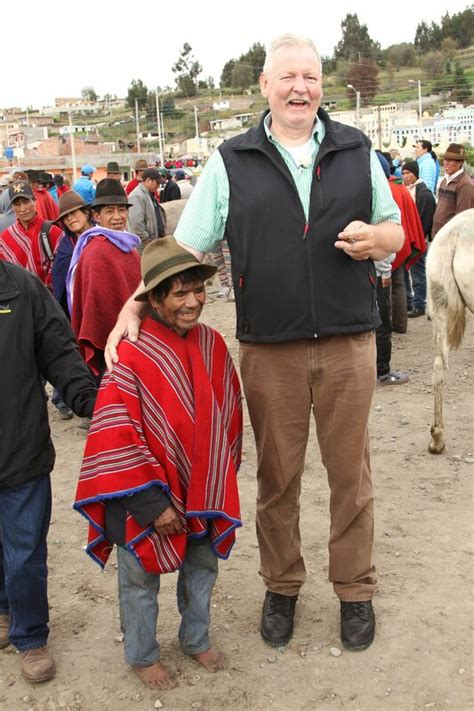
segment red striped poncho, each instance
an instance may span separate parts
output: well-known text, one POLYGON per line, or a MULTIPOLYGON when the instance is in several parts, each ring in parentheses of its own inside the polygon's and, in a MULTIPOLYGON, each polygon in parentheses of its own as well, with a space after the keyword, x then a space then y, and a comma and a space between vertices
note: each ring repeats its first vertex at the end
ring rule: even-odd
POLYGON ((146 571, 158 574, 177 570, 183 562, 188 537, 209 534, 214 551, 219 557, 227 558, 235 540, 235 528, 241 526, 237 476, 241 455, 242 431, 242 412, 240 386, 232 360, 222 337, 210 327, 198 323, 184 338, 150 317, 143 322, 138 342, 123 341, 119 348, 120 362, 103 378, 87 440, 74 507, 89 520, 88 552, 101 566, 105 565, 113 546, 105 538, 105 503, 107 499, 129 495, 152 486, 159 486, 167 493, 185 528, 181 534, 158 535, 152 527, 143 529, 129 513, 126 520, 126 548, 134 553, 146 571))
MULTIPOLYGON (((41 244, 40 235, 44 219, 37 214, 26 229, 18 220, 0 235, 0 258, 24 268, 37 276, 46 286, 51 287, 51 271, 52 263, 48 260, 41 244)), ((52 225, 49 232, 49 241, 52 251, 55 252, 60 238, 63 233, 59 227, 52 225)))

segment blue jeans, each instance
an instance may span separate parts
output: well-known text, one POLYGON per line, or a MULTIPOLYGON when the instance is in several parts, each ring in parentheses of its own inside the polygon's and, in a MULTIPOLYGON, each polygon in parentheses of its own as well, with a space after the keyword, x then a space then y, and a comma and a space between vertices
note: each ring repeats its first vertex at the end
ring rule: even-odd
POLYGON ((426 253, 423 253, 410 269, 411 276, 414 295, 412 302, 412 308, 415 310, 421 310, 425 309, 426 303, 426 276, 425 269, 426 253))
POLYGON ((17 488, 0 488, 0 613, 10 615, 10 624, 9 637, 11 643, 21 652, 45 645, 49 634, 49 615, 47 595, 47 537, 51 513, 51 485, 49 475, 17 488))
MULTIPOLYGON (((133 554, 121 547, 117 547, 118 573, 118 586, 121 626, 125 637, 125 659, 131 666, 148 666, 158 661, 160 657, 160 648, 156 635, 159 608, 158 603, 158 595, 160 587, 160 575, 145 572, 133 554)), ((209 538, 197 540, 189 540, 183 565, 178 574, 177 589, 178 608, 181 615, 179 638, 182 650, 189 655, 201 653, 208 650, 210 646, 208 632, 210 620, 210 599, 218 572, 218 560, 211 548, 209 538)))

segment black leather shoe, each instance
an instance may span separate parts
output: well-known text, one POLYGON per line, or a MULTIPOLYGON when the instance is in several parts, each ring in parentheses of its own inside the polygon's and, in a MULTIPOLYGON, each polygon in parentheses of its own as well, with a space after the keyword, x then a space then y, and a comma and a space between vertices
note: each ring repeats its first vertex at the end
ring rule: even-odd
POLYGON ((425 315, 425 309, 413 309, 409 311, 408 310, 407 316, 410 318, 414 318, 419 317, 425 315))
POLYGON ((288 596, 268 591, 267 590, 263 606, 260 632, 264 641, 273 646, 281 646, 287 644, 290 640, 293 634, 294 616, 296 602, 299 596, 288 596))
POLYGON ((360 651, 369 647, 373 642, 375 631, 375 617, 371 601, 357 602, 345 602, 341 601, 341 641, 346 648, 355 651, 360 651))

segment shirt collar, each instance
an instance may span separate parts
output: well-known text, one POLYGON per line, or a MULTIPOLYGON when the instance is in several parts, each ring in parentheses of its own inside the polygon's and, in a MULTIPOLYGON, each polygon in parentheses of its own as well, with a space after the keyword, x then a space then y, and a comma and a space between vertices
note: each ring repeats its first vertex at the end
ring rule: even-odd
POLYGON ((446 183, 448 184, 453 180, 458 177, 463 173, 464 169, 464 167, 462 167, 462 168, 450 176, 446 175, 446 183))
MULTIPOLYGON (((313 128, 312 134, 316 141, 320 144, 322 140, 324 128, 322 123, 318 116, 316 116, 315 121, 313 128)), ((264 127, 267 137, 271 142, 281 144, 273 135, 271 132, 271 111, 264 117, 264 127)))

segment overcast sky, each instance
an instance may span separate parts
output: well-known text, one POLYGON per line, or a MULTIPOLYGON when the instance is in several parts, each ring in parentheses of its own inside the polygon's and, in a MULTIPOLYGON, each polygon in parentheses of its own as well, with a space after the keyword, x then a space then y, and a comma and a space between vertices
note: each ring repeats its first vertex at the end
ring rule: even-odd
MULTIPOLYGON (((274 1, 244 0, 213 2, 154 0, 46 0, 17 6, 9 1, 2 9, 2 37, 0 45, 4 62, 0 87, 0 107, 32 105, 36 107, 51 105, 57 96, 78 97, 84 86, 92 86, 100 96, 109 93, 124 97, 132 79, 142 79, 149 89, 174 84, 171 66, 176 61, 184 42, 188 42, 203 67, 203 77, 213 76, 217 84, 225 61, 244 53, 255 42, 266 43, 279 33, 291 31, 311 36, 323 55, 330 54, 341 37, 340 23, 348 12, 357 13, 361 24, 367 24, 370 36, 384 48, 394 43, 413 40, 417 24, 423 20, 440 22, 448 4, 445 0, 388 0, 376 2, 352 2, 344 0, 330 0, 326 3, 313 0, 274 1)), ((449 0, 450 14, 464 10, 470 3, 465 0, 449 0)))

